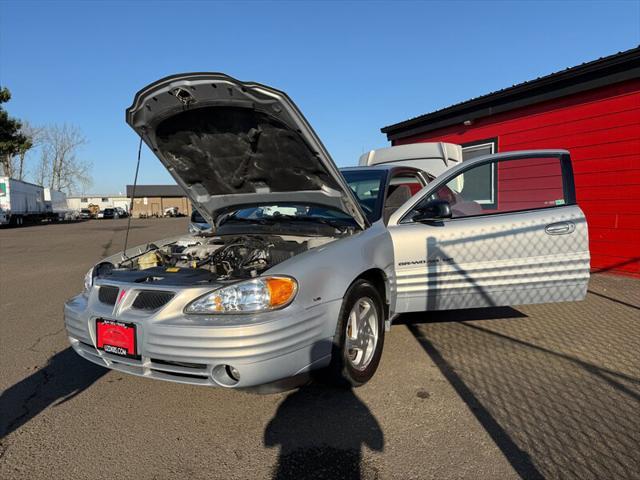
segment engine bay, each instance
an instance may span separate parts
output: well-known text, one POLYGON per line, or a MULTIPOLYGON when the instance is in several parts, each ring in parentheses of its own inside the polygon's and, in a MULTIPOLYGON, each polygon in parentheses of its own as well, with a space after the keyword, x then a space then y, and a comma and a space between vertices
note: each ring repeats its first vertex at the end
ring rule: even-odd
POLYGON ((125 257, 117 264, 106 262, 98 264, 94 269, 94 276, 119 282, 148 283, 171 285, 193 285, 221 281, 252 278, 258 276, 264 271, 294 256, 333 240, 331 237, 285 237, 277 235, 233 235, 208 237, 195 235, 161 245, 149 244, 146 249, 134 255, 125 257))

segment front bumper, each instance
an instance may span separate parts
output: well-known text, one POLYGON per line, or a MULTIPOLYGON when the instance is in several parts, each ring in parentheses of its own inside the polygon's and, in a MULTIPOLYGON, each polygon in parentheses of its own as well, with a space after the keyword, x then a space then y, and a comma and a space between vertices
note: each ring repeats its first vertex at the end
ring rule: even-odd
POLYGON ((94 287, 89 298, 79 295, 69 300, 64 307, 65 326, 71 345, 80 356, 94 363, 123 372, 146 377, 189 384, 243 388, 266 384, 327 365, 330 361, 331 343, 340 309, 340 301, 329 302, 306 309, 293 304, 282 310, 251 315, 201 316, 179 314, 166 307, 149 314, 130 311, 121 311, 111 306, 100 303, 94 287), (112 319, 136 324, 136 336, 139 359, 116 356, 96 349, 96 322, 98 318, 112 319), (234 367, 240 374, 238 382, 228 381, 223 370, 228 365, 234 367), (234 324, 225 324, 230 319, 234 324))

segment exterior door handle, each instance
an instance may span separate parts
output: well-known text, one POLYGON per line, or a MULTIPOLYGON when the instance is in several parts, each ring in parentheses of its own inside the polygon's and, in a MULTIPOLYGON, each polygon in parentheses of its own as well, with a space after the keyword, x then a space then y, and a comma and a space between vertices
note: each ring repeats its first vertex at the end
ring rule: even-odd
POLYGON ((545 227, 545 232, 550 235, 559 235, 568 234, 572 233, 575 229, 575 224, 572 222, 559 222, 557 223, 550 224, 545 227))

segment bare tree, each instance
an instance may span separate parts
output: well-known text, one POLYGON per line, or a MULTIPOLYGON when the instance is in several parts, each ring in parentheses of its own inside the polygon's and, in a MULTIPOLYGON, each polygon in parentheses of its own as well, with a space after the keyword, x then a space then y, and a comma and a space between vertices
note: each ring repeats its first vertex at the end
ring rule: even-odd
POLYGON ((77 151, 82 145, 86 144, 86 140, 79 128, 71 125, 65 124, 61 126, 55 125, 45 127, 42 132, 40 149, 41 153, 40 162, 35 171, 35 180, 42 185, 46 185, 55 190, 69 192, 81 186, 85 189, 91 184, 90 172, 91 168, 91 162, 77 158, 77 151))
POLYGON ((51 177, 52 163, 50 159, 49 153, 47 149, 41 149, 40 154, 40 160, 32 175, 34 182, 39 185, 49 185, 51 177))
POLYGON ((44 130, 42 127, 35 127, 26 121, 22 121, 20 132, 26 139, 23 143, 19 145, 15 154, 11 159, 11 169, 13 176, 19 180, 23 180, 26 175, 26 162, 27 152, 32 151, 38 148, 42 142, 44 130))

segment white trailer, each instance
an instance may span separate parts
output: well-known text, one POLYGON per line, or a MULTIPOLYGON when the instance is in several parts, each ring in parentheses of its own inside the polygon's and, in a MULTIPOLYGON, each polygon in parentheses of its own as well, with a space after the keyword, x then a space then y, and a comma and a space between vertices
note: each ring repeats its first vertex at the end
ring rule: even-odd
POLYGON ((48 217, 46 206, 44 199, 44 190, 42 186, 18 180, 0 176, 0 225, 9 224, 20 225, 26 222, 38 222, 48 217))
POLYGON ((79 213, 69 207, 65 193, 45 187, 44 190, 44 195, 45 207, 47 211, 47 214, 52 221, 71 220, 77 220, 79 217, 79 213))

